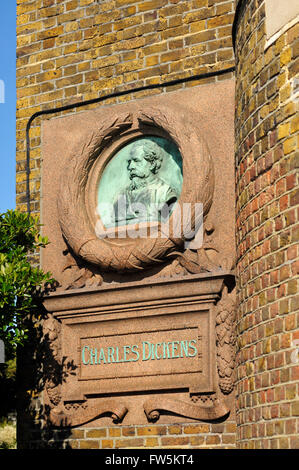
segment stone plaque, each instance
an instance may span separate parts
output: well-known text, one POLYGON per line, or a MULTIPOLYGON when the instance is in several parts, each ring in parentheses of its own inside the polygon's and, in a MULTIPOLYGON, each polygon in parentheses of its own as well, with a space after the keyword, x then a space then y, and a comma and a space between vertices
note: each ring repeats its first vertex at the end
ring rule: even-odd
POLYGON ((80 388, 88 393, 91 385, 88 381, 100 380, 99 389, 104 393, 111 391, 111 378, 117 379, 117 389, 125 392, 148 389, 170 389, 185 387, 199 390, 203 387, 208 391, 213 389, 212 382, 209 382, 208 366, 210 359, 207 348, 210 333, 209 326, 208 312, 201 312, 200 323, 195 315, 191 313, 185 314, 165 314, 161 317, 158 311, 151 312, 150 317, 144 315, 124 321, 124 325, 120 327, 113 334, 113 323, 108 320, 104 322, 97 321, 90 326, 86 325, 83 332, 81 328, 73 325, 66 334, 65 342, 68 346, 65 350, 66 356, 70 357, 70 346, 74 341, 70 334, 76 337, 78 355, 73 358, 77 368, 76 374, 80 382, 80 388), (90 330, 92 335, 84 336, 90 330))
POLYGON ((233 262, 234 211, 233 144, 233 113, 234 91, 233 82, 226 81, 217 84, 146 99, 51 120, 43 124, 43 187, 42 208, 44 231, 52 242, 43 253, 42 266, 53 273, 60 285, 43 300, 50 317, 44 323, 45 337, 50 338, 49 345, 53 360, 45 368, 46 382, 44 397, 51 422, 56 425, 109 424, 113 422, 128 424, 143 424, 159 420, 164 423, 221 419, 229 414, 227 396, 233 391, 234 343, 233 262), (53 181, 53 167, 58 177, 53 181))
POLYGON ((128 334, 80 338, 80 375, 78 380, 120 378, 155 376, 186 374, 193 372, 202 373, 202 346, 198 328, 181 328, 155 332, 136 332, 132 334, 128 334))
MULTIPOLYGON (((65 368, 64 378, 61 388, 62 398, 65 409, 63 413, 59 407, 52 412, 53 418, 69 417, 66 411, 72 405, 86 403, 86 410, 95 416, 98 410, 115 407, 114 398, 121 393, 120 401, 126 412, 118 419, 126 422, 125 415, 134 416, 135 410, 127 400, 123 394, 139 393, 136 404, 146 411, 149 422, 158 410, 148 409, 149 403, 153 406, 150 396, 155 392, 163 392, 163 399, 158 409, 197 419, 204 419, 208 416, 215 419, 226 414, 228 410, 218 399, 216 393, 216 353, 215 321, 213 305, 223 282, 228 274, 221 273, 217 276, 196 275, 188 279, 155 281, 152 285, 151 301, 146 300, 144 294, 148 288, 145 282, 139 282, 133 287, 128 285, 108 287, 101 293, 97 290, 77 291, 52 295, 45 303, 48 311, 52 311, 62 325, 60 345, 65 368), (190 398, 203 395, 209 398, 208 406, 194 404, 190 398), (179 400, 172 395, 175 391, 183 394, 184 400, 179 400), (89 410, 88 403, 91 399, 96 400, 96 407, 89 410), (109 305, 110 295, 114 298, 113 305, 109 305), (77 304, 86 306, 79 310, 75 308, 77 304), (61 311, 56 311, 58 305, 61 311)), ((69 416, 70 423, 84 422, 84 416, 78 412, 76 416, 69 416)))

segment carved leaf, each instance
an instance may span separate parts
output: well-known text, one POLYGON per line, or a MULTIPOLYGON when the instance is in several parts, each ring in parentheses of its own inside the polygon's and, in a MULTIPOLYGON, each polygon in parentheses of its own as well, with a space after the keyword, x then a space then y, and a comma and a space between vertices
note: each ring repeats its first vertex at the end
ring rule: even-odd
POLYGON ((233 390, 233 375, 235 363, 235 345, 236 341, 235 328, 235 316, 236 312, 234 298, 234 291, 229 294, 226 287, 222 292, 222 297, 217 307, 216 320, 217 357, 217 363, 218 373, 220 378, 219 385, 222 392, 228 394, 233 390))
MULTIPOLYGON (((175 249, 182 240, 177 240, 171 232, 168 238, 163 237, 140 239, 122 244, 113 244, 98 238, 90 226, 85 207, 85 190, 88 180, 90 171, 102 150, 113 139, 131 126, 133 122, 132 114, 126 114, 112 119, 89 136, 88 140, 78 145, 68 163, 68 169, 61 182, 61 189, 58 200, 59 223, 66 242, 76 255, 87 262, 106 270, 115 270, 119 271, 143 269, 150 264, 160 263, 167 254, 175 249)), ((151 109, 136 114, 140 126, 150 126, 163 129, 177 144, 181 152, 183 160, 183 171, 187 181, 183 186, 179 204, 186 202, 193 204, 197 202, 202 202, 204 206, 204 213, 208 212, 212 201, 214 184, 213 167, 208 149, 202 138, 197 135, 193 129, 193 125, 181 116, 176 120, 169 111, 165 112, 151 109)), ((198 272, 198 265, 189 259, 188 270, 198 272)), ((195 225, 194 209, 191 218, 195 225)), ((186 227, 182 226, 182 233, 186 233, 186 227)), ((207 271, 211 268, 206 266, 207 271)))

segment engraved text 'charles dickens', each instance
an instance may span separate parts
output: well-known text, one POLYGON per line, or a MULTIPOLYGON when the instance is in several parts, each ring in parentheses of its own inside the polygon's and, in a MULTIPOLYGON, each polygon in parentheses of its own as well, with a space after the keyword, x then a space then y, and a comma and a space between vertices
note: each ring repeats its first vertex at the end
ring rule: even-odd
POLYGON ((117 336, 113 336, 86 338, 81 338, 80 346, 81 372, 81 378, 90 378, 91 370, 97 375, 102 373, 114 375, 120 376, 127 375, 128 371, 134 375, 151 375, 153 372, 153 361, 155 361, 154 371, 160 374, 165 373, 165 360, 168 364, 167 369, 170 368, 173 373, 179 373, 186 372, 186 367, 191 371, 199 371, 201 368, 199 362, 201 357, 200 350, 200 340, 197 328, 192 328, 185 330, 171 330, 160 332, 151 332, 136 334, 129 334, 117 336), (125 370, 123 370, 124 364, 126 364, 125 370))
POLYGON ((139 345, 126 345, 121 348, 117 346, 97 349, 98 348, 91 348, 88 346, 83 346, 82 351, 82 361, 84 365, 99 364, 130 362, 135 362, 139 360, 145 361, 150 360, 170 359, 188 357, 194 357, 197 353, 196 340, 190 340, 189 342, 185 340, 181 341, 174 341, 159 343, 151 343, 147 341, 142 341, 142 348, 139 348, 139 345))

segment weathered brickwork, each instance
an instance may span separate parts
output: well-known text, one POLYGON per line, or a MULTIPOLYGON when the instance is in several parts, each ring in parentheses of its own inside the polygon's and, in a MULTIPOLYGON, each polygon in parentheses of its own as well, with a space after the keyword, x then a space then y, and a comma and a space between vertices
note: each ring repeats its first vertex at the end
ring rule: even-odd
POLYGON ((279 37, 269 48, 265 51, 265 9, 263 0, 250 0, 241 12, 237 28, 236 45, 237 70, 236 75, 236 145, 237 237, 238 260, 237 267, 239 351, 238 355, 237 406, 238 446, 242 448, 299 448, 299 404, 298 389, 299 368, 296 358, 295 341, 299 339, 298 322, 298 180, 299 106, 298 85, 299 63, 299 24, 294 26, 279 37))
POLYGON ((192 424, 157 425, 141 426, 116 426, 112 428, 103 427, 99 428, 83 428, 65 432, 66 431, 43 432, 33 433, 30 442, 30 448, 51 447, 55 448, 92 449, 150 448, 177 448, 234 449, 236 442, 236 424, 232 421, 226 421, 225 423, 209 424, 204 423, 192 424))
MULTIPOLYGON (((227 68, 234 65, 231 31, 234 14, 234 1, 224 0, 17 0, 17 209, 27 211, 26 186, 26 126, 30 117, 36 112, 91 99, 117 91, 132 89, 132 93, 122 97, 105 100, 105 105, 141 98, 152 94, 170 92, 179 88, 198 86, 207 82, 232 78, 231 74, 189 82, 169 87, 134 93, 134 88, 227 68)), ((83 448, 158 447, 178 447, 235 448, 235 424, 232 417, 224 423, 184 425, 172 425, 78 429, 71 431, 49 431, 41 434, 38 426, 31 436, 31 429, 19 433, 19 446, 34 447, 45 446, 83 448)), ((37 117, 32 123, 30 129, 30 210, 34 215, 40 214, 41 120, 60 115, 55 112, 49 116, 37 117)), ((41 414, 40 398, 33 403, 41 414)), ((101 106, 97 104, 84 107, 79 111, 101 106)), ((75 109, 64 112, 68 114, 78 111, 75 109)))
MULTIPOLYGON (((215 0, 151 0, 147 1, 115 0, 17 0, 17 209, 26 210, 26 179, 25 128, 30 116, 39 111, 97 97, 103 94, 189 76, 234 65, 233 50, 231 46, 231 29, 234 13, 233 1, 215 0)), ((32 213, 39 214, 40 162, 40 117, 32 123, 30 134, 31 162, 30 188, 32 213)), ((144 97, 164 90, 152 90, 119 98, 117 102, 144 97)), ((189 82, 184 86, 194 86, 200 82, 189 82)), ((169 91, 179 87, 175 86, 167 89, 169 91)), ((229 78, 223 75, 217 79, 229 78)), ((109 104, 117 101, 110 99, 109 104)))

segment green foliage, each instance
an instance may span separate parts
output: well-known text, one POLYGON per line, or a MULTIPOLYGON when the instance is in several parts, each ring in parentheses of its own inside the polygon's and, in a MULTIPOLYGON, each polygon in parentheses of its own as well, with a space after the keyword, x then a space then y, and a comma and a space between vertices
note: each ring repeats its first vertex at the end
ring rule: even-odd
POLYGON ((28 259, 28 255, 37 249, 45 247, 48 243, 47 237, 43 237, 39 235, 40 227, 38 219, 18 211, 10 210, 0 215, 0 338, 5 342, 5 352, 10 353, 15 350, 18 345, 23 345, 28 337, 28 330, 26 327, 26 319, 39 307, 39 299, 45 286, 53 284, 54 280, 51 277, 50 273, 45 273, 39 268, 31 265, 28 259))
POLYGON ((3 420, 0 424, 0 449, 16 449, 16 425, 13 423, 8 422, 7 420, 3 420))
POLYGON ((6 377, 9 379, 15 379, 16 373, 16 357, 13 358, 7 361, 6 366, 6 377))
POLYGON ((16 407, 16 390, 17 386, 16 377, 16 357, 14 357, 5 363, 0 365, 0 417, 6 417, 9 413, 14 411, 16 407))

